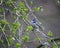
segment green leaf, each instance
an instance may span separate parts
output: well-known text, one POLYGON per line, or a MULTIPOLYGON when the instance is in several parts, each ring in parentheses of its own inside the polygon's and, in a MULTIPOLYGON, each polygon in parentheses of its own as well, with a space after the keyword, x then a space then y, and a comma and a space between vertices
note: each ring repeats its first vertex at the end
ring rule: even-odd
POLYGON ((20 43, 16 43, 16 48, 20 48, 21 46, 21 44, 20 43))
POLYGON ((24 11, 27 12, 29 10, 26 8, 24 8, 24 11))
POLYGON ((24 3, 22 2, 20 2, 19 5, 19 7, 25 7, 24 3))
POLYGON ((48 46, 45 46, 45 48, 48 48, 48 46))
POLYGON ((50 30, 47 35, 52 37, 53 35, 53 34, 50 30))
POLYGON ((11 35, 10 35, 6 38, 8 38, 9 46, 12 46, 13 44, 13 39, 11 35))
POLYGON ((60 44, 60 41, 58 41, 57 44, 60 44))
POLYGON ((2 27, 0 25, 0 33, 2 31, 2 27))
POLYGON ((26 19, 26 16, 22 16, 22 19, 26 19))
POLYGON ((42 40, 42 38, 38 37, 38 38, 33 39, 35 40, 42 40))
POLYGON ((14 8, 15 13, 17 9, 18 8, 14 8))
POLYGON ((28 26, 26 30, 26 31, 30 31, 34 28, 32 26, 28 26))
POLYGON ((37 12, 40 10, 40 7, 34 7, 34 11, 37 12))
POLYGON ((52 39, 54 42, 54 40, 53 36, 50 40, 47 41, 50 43, 52 39))
POLYGON ((13 4, 16 4, 17 0, 12 0, 13 4))
POLYGON ((18 28, 21 24, 18 22, 14 22, 12 25, 16 28, 18 28))
POLYGON ((14 10, 15 12, 21 10, 18 8, 14 8, 14 10))
POLYGON ((53 44, 53 48, 57 48, 59 47, 55 44, 53 44))
POLYGON ((2 8, 0 6, 0 12, 3 12, 2 8))
POLYGON ((6 4, 8 7, 12 7, 12 6, 9 0, 6 2, 6 4))
POLYGON ((12 25, 12 30, 13 34, 17 34, 16 33, 21 24, 18 22, 14 22, 12 25))
POLYGON ((25 35, 25 36, 21 38, 26 42, 30 41, 29 40, 29 36, 25 35))
POLYGON ((6 21, 8 20, 1 20, 0 23, 3 24, 9 25, 7 24, 10 24, 6 21))
POLYGON ((27 11, 28 13, 28 8, 26 8, 25 4, 22 2, 19 3, 19 8, 20 12, 22 15, 26 15, 27 11))
POLYGON ((14 16, 14 19, 18 18, 16 17, 18 16, 14 16))
POLYGON ((26 12, 24 11, 22 11, 22 15, 26 15, 26 12))

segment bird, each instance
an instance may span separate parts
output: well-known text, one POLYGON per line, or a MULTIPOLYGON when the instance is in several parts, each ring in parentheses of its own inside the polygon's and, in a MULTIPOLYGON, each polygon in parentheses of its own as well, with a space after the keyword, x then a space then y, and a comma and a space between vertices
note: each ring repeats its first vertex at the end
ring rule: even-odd
POLYGON ((33 27, 33 28, 37 29, 41 29, 39 30, 43 31, 42 27, 41 27, 38 22, 34 17, 31 22, 31 23, 33 27))

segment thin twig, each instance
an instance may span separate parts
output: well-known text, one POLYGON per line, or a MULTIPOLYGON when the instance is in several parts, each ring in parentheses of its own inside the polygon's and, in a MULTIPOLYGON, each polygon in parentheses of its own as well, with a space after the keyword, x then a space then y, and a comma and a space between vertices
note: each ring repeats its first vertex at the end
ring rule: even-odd
POLYGON ((8 42, 7 36, 4 31, 5 27, 5 24, 4 27, 3 26, 2 31, 6 40, 9 46, 9 40, 8 42))

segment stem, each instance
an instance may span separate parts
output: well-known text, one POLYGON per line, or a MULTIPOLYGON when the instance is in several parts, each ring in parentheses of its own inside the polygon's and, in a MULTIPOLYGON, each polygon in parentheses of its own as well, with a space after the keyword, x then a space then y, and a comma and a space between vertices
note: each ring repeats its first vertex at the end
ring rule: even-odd
POLYGON ((2 29, 3 34, 9 46, 9 40, 8 42, 7 36, 4 31, 5 25, 4 26, 2 29))

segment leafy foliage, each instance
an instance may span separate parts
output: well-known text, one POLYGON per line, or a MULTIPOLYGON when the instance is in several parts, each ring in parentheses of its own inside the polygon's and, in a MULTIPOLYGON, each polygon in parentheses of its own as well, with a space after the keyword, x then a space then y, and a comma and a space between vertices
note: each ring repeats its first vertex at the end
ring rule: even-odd
POLYGON ((13 39, 11 35, 10 35, 7 37, 9 42, 9 46, 12 46, 13 44, 13 39))
POLYGON ((16 48, 20 48, 21 46, 21 44, 20 43, 16 43, 16 48))
POLYGON ((39 38, 35 38, 35 40, 42 40, 42 38, 38 37, 39 38))
POLYGON ((59 47, 55 44, 53 44, 53 48, 57 48, 59 47))
POLYGON ((18 22, 14 22, 12 25, 12 30, 13 34, 17 34, 16 33, 21 24, 18 22))
POLYGON ((8 7, 12 7, 12 6, 9 0, 6 2, 6 4, 8 7))
POLYGON ((0 25, 0 33, 2 31, 2 27, 0 25))
POLYGON ((60 41, 58 41, 57 44, 60 44, 60 41))
POLYGON ((25 35, 25 36, 21 38, 26 42, 30 41, 29 40, 29 36, 25 35))
POLYGON ((18 16, 14 16, 14 19, 18 18, 16 17, 18 16))
POLYGON ((19 3, 19 7, 20 13, 23 15, 27 15, 25 14, 29 11, 28 10, 24 4, 25 3, 21 2, 19 3))
POLYGON ((17 0, 12 0, 13 3, 16 4, 17 0))
POLYGON ((26 16, 22 16, 22 19, 26 19, 26 16))
POLYGON ((0 6, 0 12, 3 12, 2 8, 0 6))
POLYGON ((52 39, 54 42, 54 40, 53 36, 50 40, 47 41, 50 43, 52 39))
POLYGON ((50 30, 47 35, 49 36, 53 36, 53 34, 50 30))
POLYGON ((6 20, 0 20, 0 23, 4 25, 8 25, 10 23, 6 20))
POLYGON ((30 31, 34 28, 31 26, 27 26, 27 27, 26 31, 30 31))
POLYGON ((36 12, 40 11, 43 12, 44 11, 43 6, 39 6, 41 7, 34 7, 34 11, 36 12))
POLYGON ((40 7, 34 7, 34 11, 37 12, 40 10, 40 7))
POLYGON ((5 25, 5 28, 4 30, 5 32, 8 27, 9 23, 7 20, 0 20, 0 31, 2 31, 2 29, 5 25))

